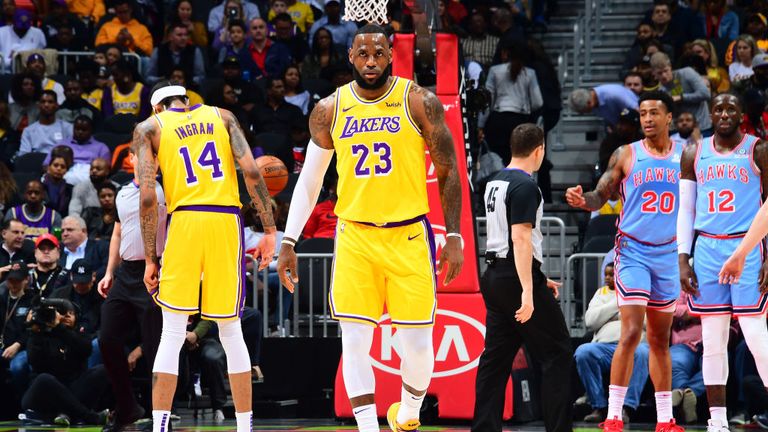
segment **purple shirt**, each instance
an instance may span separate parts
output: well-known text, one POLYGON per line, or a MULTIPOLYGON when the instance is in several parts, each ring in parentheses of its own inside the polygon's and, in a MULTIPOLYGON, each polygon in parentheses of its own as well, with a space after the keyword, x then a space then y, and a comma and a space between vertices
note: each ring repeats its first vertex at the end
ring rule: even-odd
MULTIPOLYGON (((74 154, 74 164, 90 164, 95 158, 102 158, 109 162, 111 161, 111 153, 108 147, 103 143, 91 137, 85 144, 79 144, 73 139, 69 139, 61 141, 57 145, 63 145, 72 149, 74 154)), ((49 165, 51 156, 49 152, 43 164, 45 165, 49 165)))

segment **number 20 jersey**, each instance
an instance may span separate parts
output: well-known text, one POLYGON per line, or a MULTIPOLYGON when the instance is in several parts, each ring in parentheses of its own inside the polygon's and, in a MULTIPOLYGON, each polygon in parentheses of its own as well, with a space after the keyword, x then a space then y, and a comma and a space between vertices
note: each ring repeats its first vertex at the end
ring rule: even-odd
POLYGON ((748 230, 761 205, 762 197, 761 179, 753 158, 754 147, 758 140, 755 136, 745 134, 740 144, 732 152, 720 153, 715 149, 712 136, 704 139, 698 149, 695 165, 697 183, 695 229, 712 235, 723 235, 744 233, 748 230))
POLYGON ((619 222, 620 232, 644 243, 659 245, 670 243, 676 239, 676 225, 679 202, 680 161, 683 149, 683 143, 672 141, 672 147, 667 155, 657 156, 650 153, 642 139, 627 145, 632 154, 632 160, 628 175, 621 184, 621 192, 623 207, 619 222))
POLYGON ((231 206, 241 207, 234 161, 228 131, 218 109, 207 105, 197 104, 187 110, 171 108, 154 116, 161 127, 160 144, 157 157, 163 176, 163 183, 169 214, 179 206, 200 205, 231 206))
POLYGON ((429 213, 429 207, 426 186, 425 142, 418 127, 412 117, 408 105, 408 94, 412 81, 394 76, 385 94, 375 100, 368 100, 355 93, 353 82, 337 89, 335 111, 331 129, 334 146, 337 153, 338 195, 335 211, 339 218, 360 222, 381 223, 404 221, 429 213))

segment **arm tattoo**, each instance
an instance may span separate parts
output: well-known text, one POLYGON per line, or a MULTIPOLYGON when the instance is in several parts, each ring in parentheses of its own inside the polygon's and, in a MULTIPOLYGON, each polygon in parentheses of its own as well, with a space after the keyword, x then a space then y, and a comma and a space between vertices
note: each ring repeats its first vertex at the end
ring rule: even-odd
POLYGON ((625 144, 614 151, 609 161, 606 171, 601 177, 595 190, 584 194, 584 198, 588 209, 593 211, 598 209, 604 205, 618 190, 619 184, 623 177, 623 172, 621 164, 623 156, 625 152, 625 144))
POLYGON ((152 141, 156 134, 155 123, 151 119, 137 125, 134 131, 132 145, 138 159, 136 169, 140 187, 140 224, 146 258, 154 262, 158 261, 156 244, 157 224, 157 211, 156 178, 156 161, 152 141))
POLYGON ((312 111, 309 118, 309 125, 312 142, 324 149, 333 149, 333 143, 331 135, 331 127, 335 110, 336 98, 335 92, 329 96, 319 101, 312 111))
POLYGON ((413 84, 412 92, 418 95, 416 99, 422 101, 425 119, 422 123, 423 136, 429 149, 431 158, 436 168, 441 201, 447 232, 452 233, 460 233, 460 226, 462 199, 462 191, 452 134, 446 124, 442 102, 432 93, 425 90, 413 84))
POLYGON ((239 124, 234 115, 227 111, 222 111, 227 122, 228 130, 230 137, 230 143, 235 157, 239 162, 243 157, 247 157, 251 163, 252 169, 247 169, 242 167, 247 190, 251 199, 251 206, 258 212, 263 228, 270 231, 275 227, 271 204, 271 199, 259 169, 258 169, 250 156, 250 147, 244 134, 239 124))

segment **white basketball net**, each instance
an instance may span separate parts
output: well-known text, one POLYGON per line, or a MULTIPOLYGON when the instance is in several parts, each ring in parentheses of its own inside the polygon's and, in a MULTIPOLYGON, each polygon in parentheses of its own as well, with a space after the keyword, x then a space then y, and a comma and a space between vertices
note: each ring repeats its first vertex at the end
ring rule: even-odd
POLYGON ((345 5, 345 12, 343 18, 343 20, 369 22, 382 25, 387 23, 387 0, 346 0, 345 5))

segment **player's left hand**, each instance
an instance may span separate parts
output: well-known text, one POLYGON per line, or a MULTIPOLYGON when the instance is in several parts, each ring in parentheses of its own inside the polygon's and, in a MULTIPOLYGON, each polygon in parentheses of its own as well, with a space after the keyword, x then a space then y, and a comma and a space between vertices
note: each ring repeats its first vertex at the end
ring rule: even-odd
MULTIPOLYGON (((723 265, 719 273, 719 284, 729 284, 738 283, 739 280, 744 267, 746 256, 743 256, 733 253, 726 261, 723 265)), ((762 283, 765 283, 765 278, 763 278, 764 272, 764 267, 761 268, 760 277, 762 280, 760 285, 762 290, 762 283)))
POLYGON ((154 291, 158 288, 159 283, 158 274, 158 267, 156 262, 147 262, 145 267, 145 271, 143 280, 148 292, 152 293, 154 291))
POLYGON ((274 257, 275 252, 276 238, 275 233, 265 233, 259 242, 253 254, 253 257, 259 259, 259 266, 258 271, 262 271, 270 264, 274 257))
POLYGON ((464 260, 462 239, 457 237, 447 237, 446 243, 443 247, 437 266, 437 274, 440 275, 447 266, 446 275, 444 281, 445 286, 449 285, 459 274, 463 265, 464 260))
POLYGON ((547 288, 548 288, 552 291, 555 298, 559 298, 559 289, 562 285, 562 283, 554 281, 550 279, 547 279, 547 288))

